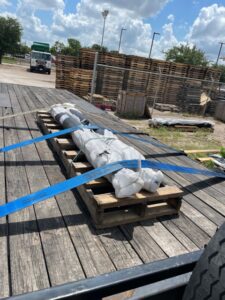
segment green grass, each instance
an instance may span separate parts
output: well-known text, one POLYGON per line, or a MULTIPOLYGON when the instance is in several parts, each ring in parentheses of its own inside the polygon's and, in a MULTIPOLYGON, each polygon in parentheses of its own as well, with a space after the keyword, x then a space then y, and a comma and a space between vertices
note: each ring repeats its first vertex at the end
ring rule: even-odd
POLYGON ((16 64, 16 59, 12 57, 3 57, 2 60, 3 63, 14 64, 16 64))
MULTIPOLYGON (((184 132, 179 129, 171 129, 167 127, 161 127, 157 128, 149 127, 147 121, 139 120, 129 120, 128 123, 133 126, 147 133, 161 142, 170 146, 176 149, 183 150, 199 150, 216 149, 220 149, 221 145, 220 141, 216 140, 212 132, 206 129, 200 129, 194 132, 184 132)), ((192 159, 196 159, 198 157, 205 157, 208 155, 205 153, 198 153, 189 155, 192 159)), ((211 161, 207 162, 204 162, 204 165, 209 168, 213 168, 215 164, 211 161)))

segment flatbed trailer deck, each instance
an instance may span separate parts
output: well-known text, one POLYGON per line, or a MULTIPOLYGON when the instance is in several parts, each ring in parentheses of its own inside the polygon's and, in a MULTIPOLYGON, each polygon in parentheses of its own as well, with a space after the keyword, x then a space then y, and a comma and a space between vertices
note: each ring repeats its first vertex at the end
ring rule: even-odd
MULTIPOLYGON (((225 210, 225 185, 221 179, 209 178, 199 175, 194 175, 169 172, 165 173, 168 182, 181 188, 184 192, 180 214, 178 218, 161 218, 154 220, 124 225, 102 230, 93 227, 89 216, 82 203, 76 191, 70 191, 33 206, 4 218, 0 219, 0 297, 4 297, 21 294, 75 281, 160 260, 165 258, 187 253, 202 249, 213 235, 218 227, 224 222, 225 210)), ((56 183, 65 179, 65 171, 50 148, 47 142, 43 142, 1 154, 0 175, 0 200, 1 204, 56 183)), ((8 106, 0 106, 0 117, 21 112, 50 106, 57 103, 71 102, 76 104, 79 110, 83 111, 93 123, 117 130, 130 132, 133 128, 107 113, 96 108, 80 98, 65 90, 42 88, 0 83, 0 93, 9 96, 8 106)), ((0 119, 0 147, 8 145, 41 135, 34 113, 7 119, 0 119)), ((159 142, 154 141, 154 145, 146 144, 123 137, 122 139, 136 147, 151 159, 174 164, 205 169, 202 165, 188 158, 184 153, 162 148, 159 142)))

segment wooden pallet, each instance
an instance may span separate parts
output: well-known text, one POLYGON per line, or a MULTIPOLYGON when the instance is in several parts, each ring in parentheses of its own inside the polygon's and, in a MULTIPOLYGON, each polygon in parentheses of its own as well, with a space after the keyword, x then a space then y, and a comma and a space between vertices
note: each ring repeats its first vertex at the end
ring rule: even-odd
MULTIPOLYGON (((91 216, 94 224, 96 228, 105 228, 154 218, 167 215, 177 215, 180 209, 182 192, 177 186, 163 186, 158 189, 156 193, 151 193, 144 191, 138 193, 131 197, 127 198, 119 199, 115 197, 113 186, 104 178, 99 178, 77 188, 77 189, 91 216)), ((79 151, 74 144, 70 136, 67 135, 49 140, 54 150, 65 167, 68 177, 73 177, 86 172, 92 169, 92 166, 88 163, 84 154, 77 157, 77 161, 73 161, 79 151)), ((55 132, 62 129, 47 112, 37 112, 37 120, 40 127, 45 134, 55 132)))

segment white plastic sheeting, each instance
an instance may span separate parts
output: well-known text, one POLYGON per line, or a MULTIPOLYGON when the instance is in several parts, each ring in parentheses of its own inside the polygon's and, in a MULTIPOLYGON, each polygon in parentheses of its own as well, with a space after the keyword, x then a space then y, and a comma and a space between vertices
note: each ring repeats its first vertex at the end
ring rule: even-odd
MULTIPOLYGON (((88 160, 94 168, 100 167, 115 162, 125 160, 145 160, 144 156, 137 150, 119 140, 111 131, 107 130, 99 131, 99 133, 89 129, 82 129, 74 132, 71 135, 74 142, 77 146, 85 155, 88 160)), ((106 177, 112 184, 115 190, 115 195, 119 198, 129 197, 143 189, 144 189, 150 192, 155 192, 162 182, 164 177, 161 171, 156 172, 151 169, 145 169, 133 170, 124 168, 124 169, 106 177)), ((55 105, 50 110, 51 115, 60 123, 65 127, 65 123, 69 121, 75 126, 81 123, 84 118, 81 112, 72 105, 67 104, 65 105, 55 105)))
POLYGON ((190 125, 194 126, 205 127, 209 128, 214 127, 214 123, 209 121, 196 119, 185 119, 167 118, 154 118, 149 120, 149 125, 158 126, 163 125, 167 126, 182 125, 190 125))

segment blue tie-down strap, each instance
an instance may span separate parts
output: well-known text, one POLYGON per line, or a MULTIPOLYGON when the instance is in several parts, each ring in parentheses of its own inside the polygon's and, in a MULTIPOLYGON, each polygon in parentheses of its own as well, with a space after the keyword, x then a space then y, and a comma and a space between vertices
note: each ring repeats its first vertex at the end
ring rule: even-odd
POLYGON ((17 148, 25 147, 26 146, 43 141, 53 138, 57 137, 71 133, 80 129, 98 129, 98 126, 94 125, 80 125, 78 126, 72 127, 67 129, 61 130, 57 132, 45 135, 35 138, 27 140, 14 144, 1 148, 0 149, 0 153, 1 153, 13 150, 17 148))
MULTIPOLYGON (((102 167, 94 169, 78 176, 69 179, 51 186, 43 189, 31 194, 21 197, 15 200, 4 205, 0 206, 0 217, 3 217, 37 203, 72 189, 84 184, 88 183, 88 182, 110 174, 114 172, 118 171, 123 168, 136 169, 140 168, 140 162, 138 160, 127 160, 118 162, 108 164, 102 167)), ((223 173, 197 169, 163 163, 150 161, 148 160, 142 160, 141 163, 141 168, 150 168, 165 171, 179 172, 183 173, 194 174, 198 174, 211 177, 218 177, 225 178, 225 174, 223 173)))

